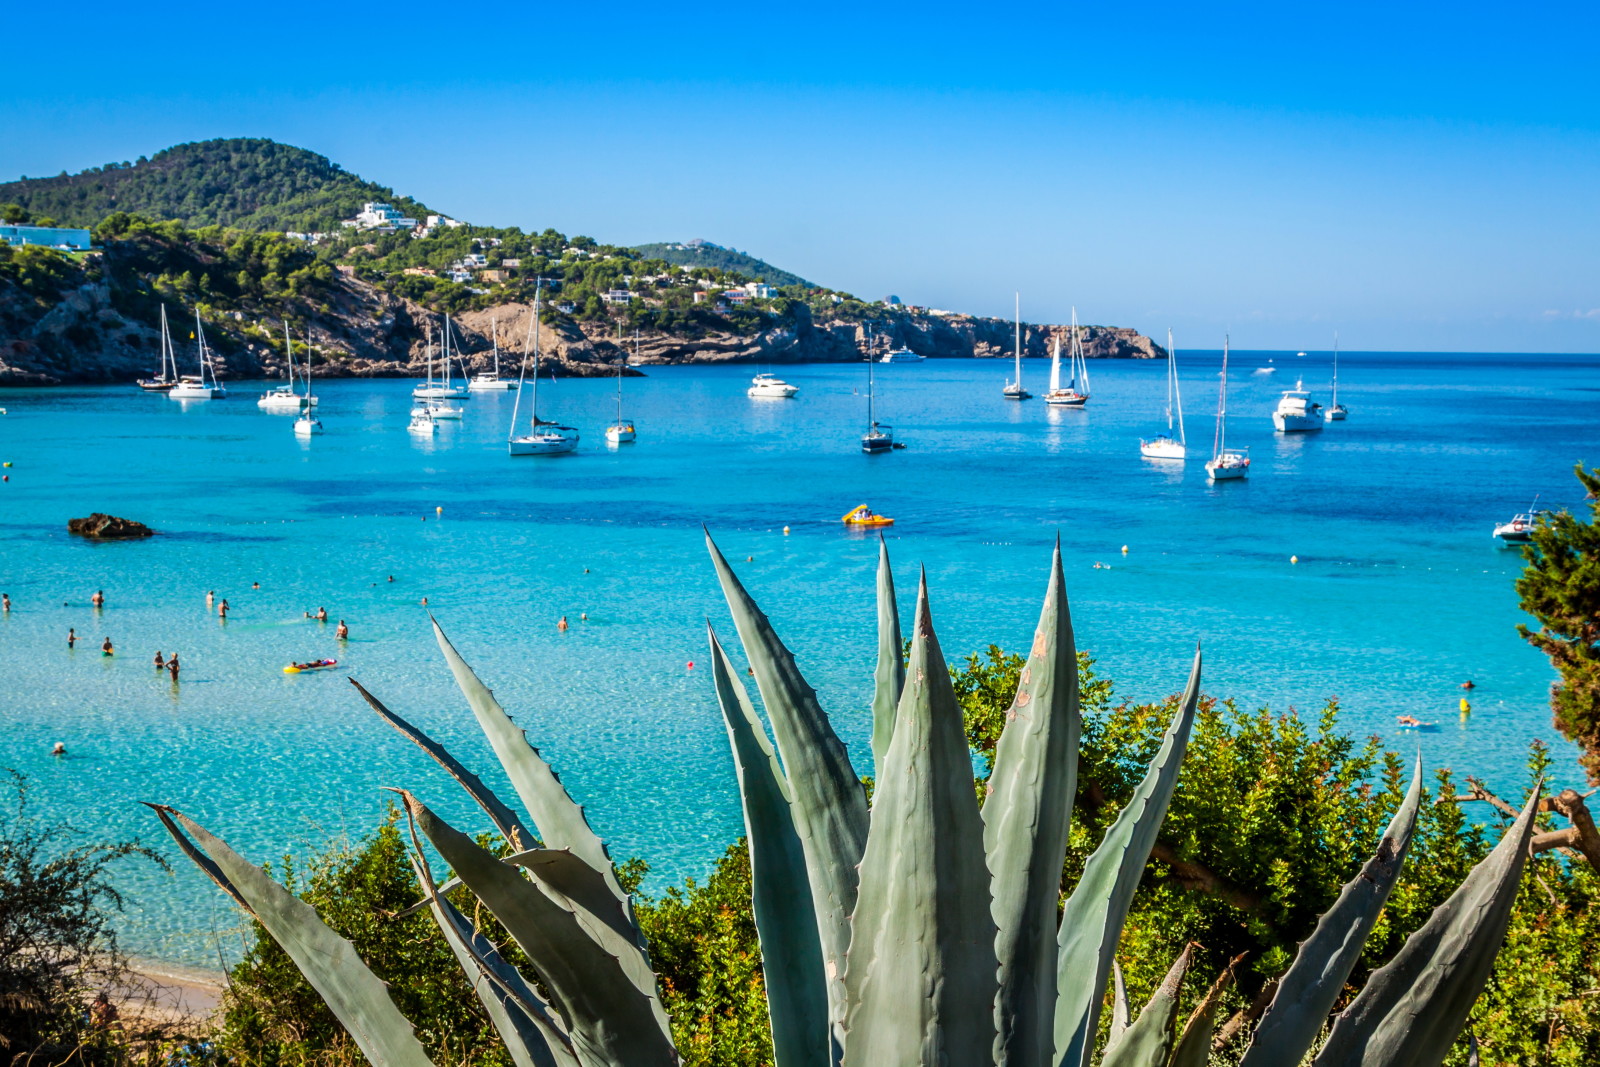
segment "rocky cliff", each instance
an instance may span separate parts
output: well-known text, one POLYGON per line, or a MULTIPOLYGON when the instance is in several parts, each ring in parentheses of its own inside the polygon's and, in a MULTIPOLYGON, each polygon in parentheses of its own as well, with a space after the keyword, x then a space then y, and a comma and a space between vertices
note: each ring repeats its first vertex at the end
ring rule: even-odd
MULTIPOLYGON (((931 358, 1010 357, 1014 325, 1005 320, 889 309, 867 321, 815 321, 803 304, 788 319, 756 332, 700 330, 693 337, 649 332, 640 336, 636 360, 631 337, 620 345, 610 325, 562 320, 541 325, 540 340, 547 371, 565 376, 609 375, 625 352, 638 365, 732 362, 786 363, 851 361, 863 358, 869 323, 878 345, 903 346, 931 358)), ((90 262, 57 289, 43 292, 0 278, 0 386, 125 381, 154 372, 159 364, 158 295, 139 289, 139 281, 90 262)), ((307 334, 317 350, 317 374, 330 377, 409 377, 424 373, 430 340, 437 344, 438 318, 418 305, 392 295, 341 269, 316 296, 290 311, 298 341, 307 334)), ((208 311, 204 328, 222 378, 244 379, 283 375, 278 310, 208 311)), ((453 321, 453 341, 470 373, 486 369, 492 364, 493 338, 499 336, 503 372, 514 373, 532 321, 529 304, 512 303, 464 313, 453 321)), ((1165 350, 1131 328, 1080 327, 1086 354, 1092 358, 1165 358, 1165 350)), ((195 357, 191 311, 167 304, 181 371, 193 373, 195 357)), ((1022 340, 1025 356, 1046 356, 1056 338, 1067 344, 1066 326, 1024 324, 1022 340)))

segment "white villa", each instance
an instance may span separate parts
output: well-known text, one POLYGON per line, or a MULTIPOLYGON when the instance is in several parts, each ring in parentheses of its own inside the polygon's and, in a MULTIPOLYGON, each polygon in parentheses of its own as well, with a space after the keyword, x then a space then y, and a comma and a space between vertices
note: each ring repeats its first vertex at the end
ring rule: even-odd
POLYGON ((417 220, 405 216, 391 205, 384 203, 368 202, 363 205, 363 209, 353 219, 345 220, 340 224, 344 227, 365 231, 374 230, 391 233, 400 230, 414 230, 418 225, 417 220))

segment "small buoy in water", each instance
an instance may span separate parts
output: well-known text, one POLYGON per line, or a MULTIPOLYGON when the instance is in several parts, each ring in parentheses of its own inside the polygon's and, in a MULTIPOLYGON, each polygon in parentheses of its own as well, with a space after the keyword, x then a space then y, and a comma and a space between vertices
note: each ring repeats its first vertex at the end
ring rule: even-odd
POLYGON ((1121 547, 1121 553, 1126 556, 1130 550, 1126 544, 1121 547))
POLYGON ((783 535, 790 535, 790 527, 786 525, 783 528, 783 535))
POLYGON ((442 506, 436 506, 436 515, 442 515, 442 506))
POLYGON ((693 660, 687 662, 686 669, 693 669, 695 665, 693 660))
POLYGON ((1292 555, 1290 560, 1291 564, 1298 564, 1298 555, 1292 555))
POLYGON ((11 468, 13 465, 12 461, 5 461, 2 465, 6 468, 11 468))
POLYGON ((1466 697, 1460 698, 1459 705, 1460 711, 1462 715, 1466 715, 1470 713, 1470 704, 1466 697))
POLYGON ((5 482, 9 482, 9 475, 0 475, 0 480, 3 480, 5 482))

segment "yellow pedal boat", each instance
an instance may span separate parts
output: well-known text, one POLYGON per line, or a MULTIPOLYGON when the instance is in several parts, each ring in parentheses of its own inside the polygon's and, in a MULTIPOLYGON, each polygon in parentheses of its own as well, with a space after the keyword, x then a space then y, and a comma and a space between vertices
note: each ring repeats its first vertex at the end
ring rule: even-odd
POLYGON ((858 506, 843 516, 841 521, 848 526, 863 527, 882 527, 894 525, 895 520, 890 517, 874 514, 867 505, 863 504, 858 506))

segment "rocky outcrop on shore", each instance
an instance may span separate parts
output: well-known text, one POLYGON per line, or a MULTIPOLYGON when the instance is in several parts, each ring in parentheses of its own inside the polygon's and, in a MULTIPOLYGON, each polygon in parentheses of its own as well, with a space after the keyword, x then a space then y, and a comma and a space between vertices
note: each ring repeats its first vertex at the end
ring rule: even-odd
POLYGON ((95 539, 120 540, 146 538, 154 535, 154 531, 143 523, 103 513, 94 513, 87 517, 68 519, 68 533, 95 539))
MULTIPOLYGON (((788 321, 754 332, 698 328, 691 336, 649 331, 640 336, 636 358, 631 337, 619 342, 611 325, 562 320, 540 326, 541 373, 584 377, 614 374, 621 359, 640 366, 732 362, 763 363, 846 362, 863 358, 869 323, 878 346, 905 347, 930 358, 1009 358, 1013 349, 1013 324, 1008 320, 889 308, 869 322, 814 321, 805 305, 796 304, 788 321)), ((155 373, 161 357, 158 330, 124 312, 117 293, 102 278, 63 293, 47 309, 0 289, 0 386, 127 381, 155 373)), ((333 299, 296 326, 297 344, 307 334, 316 351, 316 374, 325 377, 410 377, 425 374, 430 340, 437 344, 438 317, 425 308, 390 294, 341 268, 333 299)), ((470 374, 490 369, 498 336, 502 374, 515 374, 526 341, 533 308, 526 303, 511 303, 463 313, 453 319, 453 342, 470 374)), ((265 328, 236 312, 207 320, 206 331, 220 379, 275 378, 285 373, 280 348, 265 328)), ((1088 358, 1166 358, 1165 350, 1133 329, 1085 326, 1079 332, 1088 358)), ((1056 339, 1067 345, 1067 326, 1023 324, 1023 355, 1045 357, 1056 339)), ((191 330, 175 318, 172 329, 181 372, 194 373, 195 354, 191 330)))

